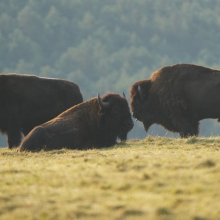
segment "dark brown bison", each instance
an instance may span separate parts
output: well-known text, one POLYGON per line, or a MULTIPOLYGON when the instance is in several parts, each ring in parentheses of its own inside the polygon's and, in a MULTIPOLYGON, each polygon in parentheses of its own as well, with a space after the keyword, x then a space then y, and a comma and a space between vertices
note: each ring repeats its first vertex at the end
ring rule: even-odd
POLYGON ((37 151, 43 149, 48 150, 66 148, 84 150, 82 149, 109 147, 115 144, 117 139, 126 140, 127 138, 127 133, 133 128, 133 124, 127 100, 116 94, 109 93, 101 99, 99 96, 77 105, 67 110, 55 118, 33 129, 25 138, 20 146, 19 151, 37 151))
POLYGON ((197 136, 199 132, 199 121, 203 119, 212 118, 217 118, 220 122, 220 71, 200 66, 189 64, 177 64, 172 66, 167 66, 160 69, 153 73, 149 79, 136 82, 130 89, 131 99, 131 103, 130 103, 133 115, 139 121, 143 122, 146 132, 147 132, 150 126, 155 123, 160 125, 172 132, 178 132, 181 137, 197 136))
POLYGON ((0 131, 7 135, 8 147, 10 148, 19 146, 21 139, 21 132, 26 136, 34 127, 54 118, 62 112, 76 104, 81 103, 83 99, 78 86, 75 83, 59 79, 51 79, 30 75, 8 74, 0 74, 0 131))

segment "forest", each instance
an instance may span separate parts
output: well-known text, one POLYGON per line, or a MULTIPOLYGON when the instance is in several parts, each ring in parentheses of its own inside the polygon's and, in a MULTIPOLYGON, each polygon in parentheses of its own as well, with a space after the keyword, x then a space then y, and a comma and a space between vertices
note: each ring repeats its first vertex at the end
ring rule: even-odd
MULTIPOLYGON (((192 63, 213 68, 220 69, 220 2, 216 0, 187 0, 183 1, 175 0, 170 1, 152 0, 72 0, 43 0, 39 1, 31 0, 0 0, 0 73, 32 74, 45 77, 67 79, 78 84, 85 100, 95 97, 99 93, 103 95, 108 92, 112 92, 122 94, 124 91, 129 101, 129 89, 136 81, 149 78, 151 74, 160 67, 177 63, 192 63)), ((220 127, 216 120, 206 120, 201 123, 200 136, 214 136, 220 134, 220 127)), ((136 123, 133 131, 129 133, 129 138, 145 138, 147 134, 144 130, 142 123, 136 123)), ((149 134, 154 135, 180 137, 168 132, 159 126, 155 125, 150 129, 149 134)), ((5 137, 0 138, 0 146, 6 146, 5 137)))

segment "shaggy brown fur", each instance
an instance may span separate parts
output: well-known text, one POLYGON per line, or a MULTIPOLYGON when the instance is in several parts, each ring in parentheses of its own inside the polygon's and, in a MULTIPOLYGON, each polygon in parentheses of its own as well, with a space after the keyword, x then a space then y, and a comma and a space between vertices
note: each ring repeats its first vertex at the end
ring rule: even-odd
POLYGON ((178 64, 171 66, 167 66, 160 69, 153 73, 149 79, 137 82, 130 88, 131 98, 131 103, 130 103, 133 114, 135 118, 143 122, 146 132, 153 123, 162 125, 166 129, 172 132, 178 132, 182 138, 183 137, 198 135, 199 129, 199 121, 206 118, 217 118, 219 121, 220 115, 220 71, 200 66, 189 64, 178 64))
POLYGON ((114 145, 118 136, 121 140, 126 140, 128 132, 133 128, 133 124, 127 100, 121 97, 117 94, 108 94, 101 99, 105 103, 110 103, 110 106, 106 108, 101 107, 97 98, 94 98, 70 108, 55 118, 33 129, 23 141, 18 151, 30 150, 31 151, 37 151, 43 149, 47 150, 64 148, 77 149, 83 149, 107 147, 114 145))
POLYGON ((67 109, 83 101, 79 88, 75 83, 59 79, 50 79, 36 76, 13 74, 0 74, 0 131, 7 135, 8 145, 9 148, 15 147, 19 145, 21 140, 21 131, 26 136, 34 127, 43 123, 55 117, 67 109))

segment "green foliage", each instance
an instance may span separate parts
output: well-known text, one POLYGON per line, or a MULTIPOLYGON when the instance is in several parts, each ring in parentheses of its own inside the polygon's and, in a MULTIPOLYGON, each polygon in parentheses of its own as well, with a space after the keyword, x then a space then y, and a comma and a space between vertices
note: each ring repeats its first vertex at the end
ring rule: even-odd
MULTIPOLYGON (((0 73, 14 72, 24 74, 34 74, 47 77, 55 77, 64 78, 76 82, 80 86, 85 100, 96 96, 98 92, 102 95, 109 91, 129 95, 129 89, 132 84, 139 80, 148 78, 152 72, 163 66, 178 63, 192 63, 199 64, 220 69, 219 59, 220 49, 220 26, 220 3, 216 0, 206 0, 184 1, 174 0, 170 2, 158 0, 110 0, 81 0, 44 0, 40 1, 28 0, 1 0, 0 5, 0 73)), ((201 135, 210 135, 210 131, 204 131, 201 135)), ((213 131, 217 126, 210 123, 213 131)), ((157 130, 156 134, 161 131, 157 130)))
POLYGON ((156 137, 149 137, 144 140, 131 140, 126 143, 121 143, 107 149, 82 151, 74 150, 59 150, 35 153, 17 153, 16 150, 0 149, 0 219, 20 219, 24 220, 39 219, 51 219, 55 220, 62 219, 94 219, 98 220, 109 219, 136 219, 140 220, 175 219, 181 220, 192 219, 207 219, 218 220, 220 216, 219 202, 220 198, 219 184, 220 160, 220 138, 198 138, 196 143, 188 143, 186 139, 181 139, 156 137))
POLYGON ((45 75, 45 68, 50 69, 51 75, 54 71, 55 77, 68 78, 79 83, 85 80, 82 86, 85 98, 90 98, 94 88, 102 93, 109 91, 121 92, 128 89, 135 81, 149 77, 152 72, 162 66, 179 62, 201 63, 210 66, 218 66, 219 59, 217 55, 220 48, 218 31, 220 23, 219 11, 220 5, 217 0, 186 2, 180 2, 176 0, 169 4, 164 1, 139 0, 135 2, 131 0, 104 1, 98 0, 92 2, 88 1, 66 0, 61 2, 56 0, 39 1, 27 0, 20 3, 14 0, 1 2, 1 14, 0 19, 2 48, 0 55, 2 62, 0 68, 1 72, 12 72, 45 75), (31 65, 26 70, 18 67, 22 59, 24 65, 31 65), (98 82, 98 86, 87 86, 98 82), (108 86, 101 86, 105 81, 108 86))

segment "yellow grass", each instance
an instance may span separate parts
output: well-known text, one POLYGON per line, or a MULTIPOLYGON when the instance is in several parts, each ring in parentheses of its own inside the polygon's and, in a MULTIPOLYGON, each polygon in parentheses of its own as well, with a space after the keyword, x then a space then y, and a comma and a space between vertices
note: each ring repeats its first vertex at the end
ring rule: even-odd
POLYGON ((35 153, 17 153, 16 150, 0 149, 0 220, 14 219, 18 220, 61 219, 66 220, 70 219, 125 220, 131 219, 158 220, 220 220, 220 137, 180 139, 155 137, 149 137, 144 140, 130 140, 125 144, 121 143, 109 149, 81 151, 73 150, 63 150, 35 153))

